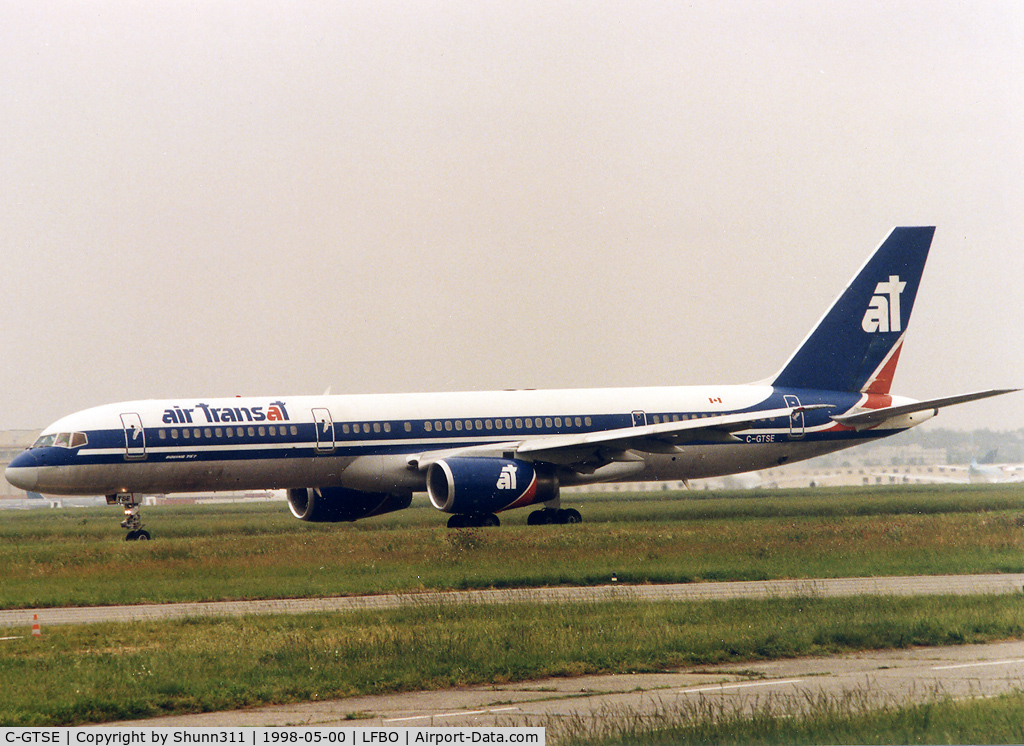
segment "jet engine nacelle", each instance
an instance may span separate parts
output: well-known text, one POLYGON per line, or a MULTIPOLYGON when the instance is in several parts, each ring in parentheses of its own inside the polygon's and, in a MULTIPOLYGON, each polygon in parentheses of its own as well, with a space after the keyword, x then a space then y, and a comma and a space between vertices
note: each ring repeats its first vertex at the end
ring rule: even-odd
POLYGON ((296 518, 311 522, 346 522, 405 509, 411 505, 411 494, 401 495, 367 492, 337 487, 331 488, 311 488, 289 489, 287 497, 290 511, 296 518))
POLYGON ((522 460, 497 458, 456 457, 436 461, 429 466, 426 479, 428 495, 435 508, 448 513, 494 513, 505 510, 548 501, 558 497, 558 481, 553 471, 522 460))

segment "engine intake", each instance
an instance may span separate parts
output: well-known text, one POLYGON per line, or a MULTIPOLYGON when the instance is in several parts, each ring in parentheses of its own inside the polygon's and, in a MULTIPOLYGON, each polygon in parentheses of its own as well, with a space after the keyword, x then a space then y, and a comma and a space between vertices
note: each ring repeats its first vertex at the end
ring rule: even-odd
POLYGON ((366 492, 343 488, 301 488, 289 489, 287 498, 290 511, 296 518, 311 522, 348 522, 409 508, 411 502, 411 494, 400 495, 366 492))
POLYGON ((559 491, 558 482, 553 469, 516 459, 463 457, 455 457, 434 462, 428 468, 426 481, 429 499, 435 508, 448 513, 493 513, 557 499, 559 491))

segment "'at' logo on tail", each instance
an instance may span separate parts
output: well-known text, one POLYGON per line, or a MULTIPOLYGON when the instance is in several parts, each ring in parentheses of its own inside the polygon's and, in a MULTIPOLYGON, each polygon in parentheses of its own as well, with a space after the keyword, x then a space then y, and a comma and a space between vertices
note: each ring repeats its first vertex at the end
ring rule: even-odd
POLYGON ((888 282, 880 282, 876 285, 875 294, 871 299, 870 304, 863 317, 861 326, 864 331, 869 333, 882 332, 901 332, 901 316, 900 297, 906 286, 906 282, 901 282, 898 275, 890 275, 888 282))

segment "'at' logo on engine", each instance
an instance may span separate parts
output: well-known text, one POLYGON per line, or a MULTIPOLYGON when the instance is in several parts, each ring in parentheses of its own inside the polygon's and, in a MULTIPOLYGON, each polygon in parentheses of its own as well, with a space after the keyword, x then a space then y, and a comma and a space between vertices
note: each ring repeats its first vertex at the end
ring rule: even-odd
POLYGON ((497 489, 516 489, 516 467, 510 464, 503 466, 496 484, 497 489))
POLYGON ((862 321, 862 329, 867 333, 884 332, 901 332, 901 322, 900 294, 905 290, 906 283, 900 281, 899 275, 891 275, 887 282, 878 282, 862 321))

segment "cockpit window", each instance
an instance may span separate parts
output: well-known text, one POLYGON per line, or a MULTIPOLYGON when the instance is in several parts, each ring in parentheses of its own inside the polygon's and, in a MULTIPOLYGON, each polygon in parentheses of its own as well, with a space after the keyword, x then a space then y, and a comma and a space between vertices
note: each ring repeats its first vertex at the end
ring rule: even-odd
POLYGON ((77 448, 87 444, 88 440, 86 433, 82 432, 69 433, 45 434, 40 436, 33 444, 30 448, 60 447, 67 448, 77 448))
POLYGON ((56 438, 56 434, 48 434, 46 435, 41 435, 33 445, 32 448, 38 448, 49 447, 53 445, 56 438))

